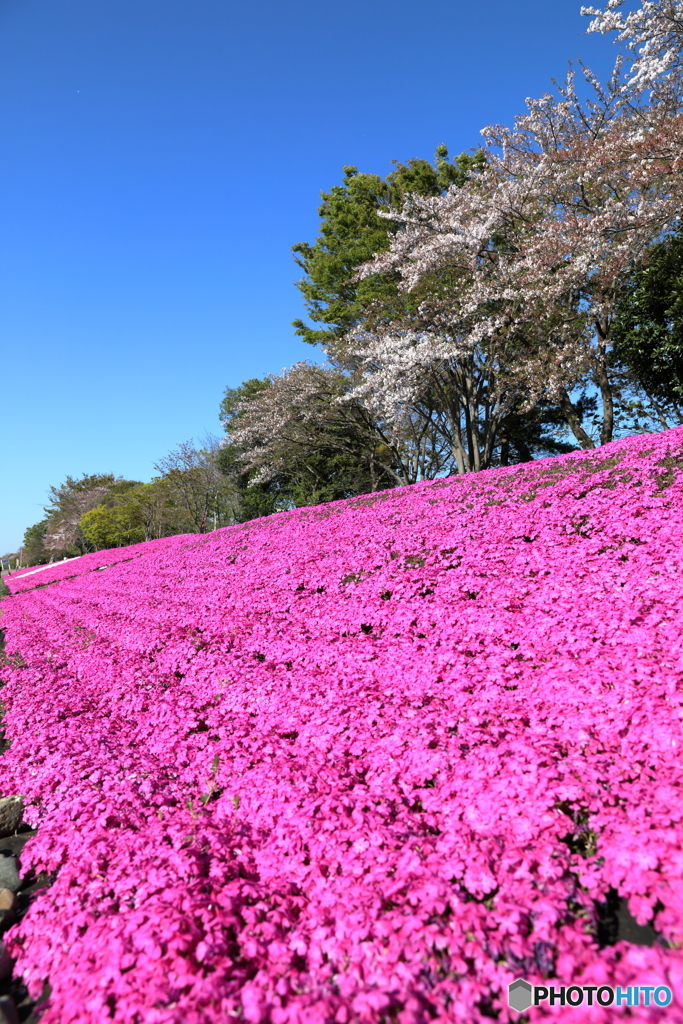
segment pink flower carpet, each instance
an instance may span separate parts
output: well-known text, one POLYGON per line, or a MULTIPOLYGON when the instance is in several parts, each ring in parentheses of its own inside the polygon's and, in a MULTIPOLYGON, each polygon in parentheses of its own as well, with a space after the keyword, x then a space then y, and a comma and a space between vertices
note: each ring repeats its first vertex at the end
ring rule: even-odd
POLYGON ((577 1022, 632 1018, 683 1023, 683 428, 616 442, 601 449, 285 513, 201 536, 180 537, 91 556, 11 581, 0 622, 6 634, 1 696, 10 747, 0 759, 0 795, 24 794, 27 820, 39 829, 22 855, 22 870, 45 871, 52 881, 7 936, 17 971, 37 997, 47 978, 52 988, 42 1024, 217 1024, 233 1020, 259 1024, 417 1024, 518 1019, 507 1007, 507 985, 516 978, 561 984, 669 985, 675 996, 667 1008, 538 1007, 528 1017, 577 1022), (652 946, 600 942, 600 910, 610 892, 659 936, 652 946))

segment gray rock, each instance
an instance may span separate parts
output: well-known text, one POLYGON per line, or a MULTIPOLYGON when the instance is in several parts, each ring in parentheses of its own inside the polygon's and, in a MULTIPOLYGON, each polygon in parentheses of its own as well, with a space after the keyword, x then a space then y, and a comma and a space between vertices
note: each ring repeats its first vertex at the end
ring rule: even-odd
POLYGON ((0 999, 0 1024, 20 1024, 20 1018, 16 1007, 12 999, 8 996, 2 996, 0 999))
POLYGON ((0 888, 4 888, 16 892, 20 889, 21 884, 17 868, 17 861, 15 857, 11 856, 2 856, 0 859, 0 888))
POLYGON ((21 823, 23 812, 23 797, 18 795, 0 799, 0 837, 8 836, 14 834, 21 823))

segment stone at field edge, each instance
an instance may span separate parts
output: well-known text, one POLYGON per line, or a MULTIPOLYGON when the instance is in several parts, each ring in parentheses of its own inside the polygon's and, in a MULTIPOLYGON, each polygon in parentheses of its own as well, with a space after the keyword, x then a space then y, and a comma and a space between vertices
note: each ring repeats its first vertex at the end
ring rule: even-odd
POLYGON ((15 857, 11 856, 0 856, 0 887, 16 892, 20 889, 21 883, 17 868, 17 861, 15 857))
POLYGON ((23 797, 18 795, 4 798, 0 798, 0 838, 14 834, 19 827, 21 823, 23 811, 23 797))
POLYGON ((18 898, 15 892, 8 888, 0 888, 0 910, 16 910, 18 903, 18 898))

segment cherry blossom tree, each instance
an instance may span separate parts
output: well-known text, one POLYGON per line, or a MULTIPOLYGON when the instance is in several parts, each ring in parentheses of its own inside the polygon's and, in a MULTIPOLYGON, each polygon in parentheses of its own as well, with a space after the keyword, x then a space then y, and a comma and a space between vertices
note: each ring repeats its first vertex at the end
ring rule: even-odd
POLYGON ((398 414, 417 399, 424 373, 450 373, 453 408, 470 414, 452 417, 456 448, 464 419, 472 456, 465 470, 489 465, 497 434, 505 415, 515 408, 530 408, 545 398, 558 402, 568 425, 583 448, 594 447, 570 395, 573 387, 588 376, 600 393, 602 408, 598 442, 605 444, 613 438, 615 393, 609 374, 611 326, 619 291, 635 263, 675 224, 683 202, 678 121, 653 110, 649 123, 642 105, 636 108, 623 87, 622 62, 618 60, 613 76, 604 88, 586 68, 583 72, 594 94, 589 103, 580 100, 573 71, 556 94, 528 101, 528 110, 511 127, 489 126, 483 133, 489 150, 486 170, 441 197, 412 196, 401 211, 389 214, 402 222, 388 249, 362 268, 361 275, 398 272, 407 291, 430 282, 431 300, 422 303, 423 329, 411 334, 401 325, 377 335, 355 335, 365 378, 352 395, 371 395, 398 414))
POLYGON ((604 8, 582 7, 581 14, 594 17, 587 31, 604 33, 617 32, 617 42, 624 43, 630 61, 622 92, 630 93, 632 98, 651 91, 653 104, 671 113, 680 111, 683 80, 683 3, 679 0, 652 0, 625 15, 622 11, 626 0, 610 0, 604 8))
POLYGON ((445 191, 408 194, 401 209, 378 211, 392 222, 391 245, 363 266, 354 281, 398 280, 411 301, 369 302, 348 334, 329 332, 324 347, 330 366, 316 368, 303 363, 270 378, 272 386, 243 405, 230 437, 255 482, 269 480, 295 462, 314 471, 311 459, 322 451, 357 461, 375 482, 407 483, 448 472, 465 473, 532 457, 532 452, 563 450, 552 420, 561 419, 584 449, 611 441, 620 415, 637 410, 663 420, 650 395, 638 395, 638 380, 617 361, 611 334, 618 305, 634 271, 678 224, 683 201, 683 122, 680 116, 682 2, 657 0, 624 17, 621 0, 610 0, 605 10, 583 9, 593 17, 590 31, 616 31, 625 48, 605 86, 582 65, 591 98, 583 100, 574 70, 554 94, 527 101, 527 111, 510 126, 490 126, 483 131, 487 151, 474 170, 445 191), (589 387, 597 394, 594 430, 586 426, 577 391, 589 387))
POLYGON ((79 479, 67 476, 66 481, 57 487, 50 487, 48 503, 45 508, 46 516, 46 527, 43 538, 42 545, 45 552, 52 557, 86 553, 89 547, 88 542, 80 527, 81 517, 102 502, 116 485, 125 482, 111 474, 85 474, 79 479))
POLYGON ((253 472, 252 483, 258 484, 290 472, 295 466, 316 475, 315 459, 322 453, 333 459, 340 457, 349 459, 357 466, 358 476, 366 478, 367 486, 360 483, 358 490, 370 490, 410 483, 437 475, 444 465, 444 453, 434 445, 424 424, 420 422, 392 421, 385 425, 361 399, 345 400, 352 381, 340 368, 300 362, 278 375, 269 375, 270 385, 252 398, 242 402, 230 430, 228 442, 240 449, 243 468, 253 472))

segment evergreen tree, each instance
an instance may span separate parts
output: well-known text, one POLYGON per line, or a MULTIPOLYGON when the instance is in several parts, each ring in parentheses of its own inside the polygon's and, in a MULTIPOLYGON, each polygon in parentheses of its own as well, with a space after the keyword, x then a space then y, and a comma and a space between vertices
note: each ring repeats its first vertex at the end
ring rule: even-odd
POLYGON ((352 280, 358 267, 389 246, 391 237, 398 229, 397 222, 382 217, 381 213, 402 209, 406 194, 413 193, 425 196, 441 195, 452 185, 459 185, 487 163, 483 152, 461 154, 449 163, 447 147, 442 145, 437 148, 434 163, 421 159, 413 159, 404 164, 396 163, 396 168, 384 180, 377 175, 361 173, 353 166, 344 167, 343 183, 322 194, 322 202, 319 208, 320 234, 313 244, 301 243, 294 246, 295 260, 306 276, 296 283, 304 297, 309 319, 322 327, 312 328, 299 319, 293 322, 297 334, 307 343, 325 345, 342 337, 365 320, 370 307, 385 306, 389 316, 410 298, 398 294, 396 275, 379 275, 360 281, 352 280))

